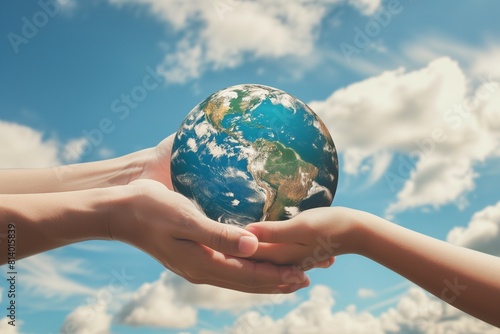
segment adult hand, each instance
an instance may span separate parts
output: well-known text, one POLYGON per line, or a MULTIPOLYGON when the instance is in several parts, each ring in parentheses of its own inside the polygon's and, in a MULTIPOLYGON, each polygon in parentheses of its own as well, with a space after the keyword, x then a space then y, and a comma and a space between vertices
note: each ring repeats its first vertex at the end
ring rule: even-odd
POLYGON ((302 270, 289 266, 282 266, 266 263, 259 263, 242 257, 250 256, 256 251, 258 242, 254 235, 238 227, 219 223, 209 219, 198 210, 193 203, 183 196, 168 189, 166 185, 157 181, 145 179, 139 179, 126 186, 126 192, 132 194, 118 217, 110 220, 110 233, 112 238, 128 243, 148 253, 169 269, 193 283, 206 284, 242 291, 256 293, 288 293, 309 285, 309 280, 302 270))
POLYGON ((332 265, 336 255, 353 252, 359 246, 359 241, 354 237, 356 216, 363 212, 341 207, 329 207, 327 208, 318 208, 307 210, 287 221, 253 223, 247 226, 246 230, 252 232, 259 240, 259 246, 252 258, 262 261, 267 261, 278 264, 293 264, 305 270, 317 267, 325 268, 332 265))
POLYGON ((167 188, 171 190, 173 189, 171 180, 170 167, 170 160, 173 142, 175 138, 175 134, 172 134, 160 142, 157 146, 146 151, 146 156, 141 165, 139 172, 134 179, 148 179, 155 180, 164 184, 167 188))

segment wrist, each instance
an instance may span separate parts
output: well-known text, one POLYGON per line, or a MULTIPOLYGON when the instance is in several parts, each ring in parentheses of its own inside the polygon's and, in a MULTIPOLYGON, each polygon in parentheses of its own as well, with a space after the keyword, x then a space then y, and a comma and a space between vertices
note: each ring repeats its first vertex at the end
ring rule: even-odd
POLYGON ((47 238, 52 238, 57 243, 63 245, 88 240, 100 239, 104 240, 108 240, 112 239, 111 230, 111 226, 120 216, 125 208, 126 196, 120 189, 125 187, 114 186, 114 187, 98 188, 76 191, 46 194, 47 198, 50 197, 50 201, 54 206, 48 210, 44 210, 41 204, 40 213, 35 214, 30 220, 35 223, 39 224, 41 229, 47 238))
POLYGON ((32 192, 58 192, 109 187, 125 185, 139 177, 143 172, 144 168, 151 156, 150 149, 145 149, 140 151, 135 152, 119 157, 100 161, 54 167, 52 169, 57 180, 53 180, 49 185, 42 185, 41 190, 32 192))
POLYGON ((150 162, 152 156, 151 152, 153 148, 146 149, 135 152, 113 159, 102 162, 110 164, 109 166, 107 175, 103 175, 104 182, 101 187, 108 187, 126 185, 140 177, 144 171, 144 167, 150 162))
POLYGON ((348 208, 338 208, 342 210, 339 217, 343 217, 342 221, 344 227, 338 229, 336 233, 341 236, 340 254, 361 254, 364 250, 365 243, 369 232, 365 223, 367 214, 365 212, 348 208))
POLYGON ((376 241, 377 237, 376 236, 377 230, 380 229, 383 219, 375 215, 362 211, 358 211, 358 213, 354 219, 355 231, 355 248, 353 252, 354 253, 371 259, 372 251, 373 247, 377 247, 377 245, 373 246, 376 241))

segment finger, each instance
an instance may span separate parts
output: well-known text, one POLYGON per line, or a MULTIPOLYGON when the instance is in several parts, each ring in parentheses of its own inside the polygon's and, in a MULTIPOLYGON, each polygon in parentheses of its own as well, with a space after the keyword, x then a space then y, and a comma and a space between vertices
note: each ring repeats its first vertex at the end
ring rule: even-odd
POLYGON ((188 217, 187 227, 180 231, 177 238, 191 240, 207 246, 212 249, 225 254, 243 257, 251 256, 257 250, 258 244, 257 238, 251 233, 239 227, 231 225, 220 223, 210 219, 197 211, 193 210, 193 212, 186 214, 188 217))
POLYGON ((255 254, 250 258, 259 261, 265 261, 281 265, 294 265, 306 270, 314 268, 326 268, 332 265, 334 257, 324 252, 315 251, 310 247, 298 244, 283 244, 263 243, 259 243, 259 246, 255 254))
POLYGON ((246 226, 246 230, 251 232, 258 238, 260 242, 277 243, 290 243, 299 241, 304 238, 304 232, 302 224, 297 219, 291 219, 286 221, 278 221, 276 222, 268 221, 250 224, 246 226))
POLYGON ((228 289, 234 290, 242 292, 258 294, 287 294, 292 293, 298 290, 306 287, 310 285, 310 281, 308 280, 302 283, 285 284, 273 286, 263 287, 260 286, 256 287, 250 287, 233 284, 234 283, 210 279, 201 279, 201 280, 191 282, 197 284, 206 284, 223 288, 228 289))
POLYGON ((205 247, 201 246, 200 249, 204 254, 198 257, 200 264, 196 267, 199 274, 196 278, 214 281, 224 282, 232 286, 237 286, 241 288, 250 289, 265 288, 297 284, 301 285, 307 283, 309 279, 303 271, 293 266, 279 266, 268 263, 261 263, 245 259, 229 256, 205 247))
POLYGON ((268 243, 260 242, 256 252, 250 258, 254 260, 269 262, 280 265, 301 265, 302 260, 309 255, 311 251, 306 247, 302 245, 294 243, 268 243))
POLYGON ((307 263, 306 262, 306 267, 301 266, 299 267, 305 271, 312 269, 318 268, 322 268, 324 269, 328 268, 332 265, 333 265, 335 259, 333 256, 332 258, 314 263, 313 262, 307 263))
POLYGON ((328 268, 332 266, 335 262, 336 257, 332 257, 328 259, 319 263, 319 268, 328 268))

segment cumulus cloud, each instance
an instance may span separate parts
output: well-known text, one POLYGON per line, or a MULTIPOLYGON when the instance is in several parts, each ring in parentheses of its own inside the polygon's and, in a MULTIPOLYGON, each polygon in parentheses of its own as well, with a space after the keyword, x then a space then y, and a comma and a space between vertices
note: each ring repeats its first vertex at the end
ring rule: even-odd
POLYGON ((466 193, 474 188, 477 175, 473 168, 476 164, 500 153, 500 133, 495 122, 488 121, 500 107, 500 85, 494 81, 485 83, 475 88, 471 88, 470 81, 456 61, 446 57, 432 61, 423 69, 408 71, 402 68, 386 72, 336 91, 325 100, 308 103, 325 122, 329 128, 344 159, 343 169, 348 174, 357 175, 370 160, 372 167, 371 183, 383 176, 391 190, 398 191, 395 202, 386 210, 389 215, 411 208, 431 205, 435 207, 449 203, 464 204, 466 193), (392 160, 396 173, 385 171, 392 160))
POLYGON ((153 13, 182 35, 173 52, 166 54, 163 62, 158 68, 168 81, 181 83, 200 76, 204 71, 236 67, 242 63, 244 59, 259 58, 269 58, 274 59, 290 56, 297 57, 311 54, 316 36, 316 31, 325 13, 325 5, 313 2, 292 2, 283 0, 270 2, 252 1, 225 2, 205 1, 171 1, 147 0, 143 1, 129 0, 110 0, 114 4, 138 3, 147 5, 153 13))
POLYGON ((500 333, 500 330, 468 315, 445 303, 421 289, 412 286, 396 305, 377 317, 366 311, 358 311, 352 304, 343 310, 334 312, 332 309, 335 303, 330 289, 325 286, 317 285, 311 289, 309 298, 281 318, 275 319, 263 312, 251 311, 242 314, 228 330, 229 333, 292 333, 296 334, 305 333, 327 333, 335 329, 336 333, 363 334, 422 333, 500 333))
POLYGON ((20 324, 16 319, 16 326, 9 325, 8 322, 8 318, 4 317, 3 317, 1 322, 0 323, 0 333, 5 334, 21 334, 23 333, 19 331, 20 324))
POLYGON ((500 69, 498 66, 498 59, 500 59, 500 46, 492 45, 486 51, 480 52, 476 51, 474 55, 474 59, 472 67, 472 71, 478 75, 482 75, 486 77, 492 76, 490 77, 500 78, 500 69))
POLYGON ((106 334, 110 333, 110 329, 112 317, 107 311, 107 303, 101 300, 97 300, 94 304, 83 305, 78 307, 69 314, 65 319, 61 329, 61 334, 106 334))
POLYGON ((229 329, 229 333, 330 333, 334 327, 336 332, 343 333, 382 333, 381 326, 379 320, 368 312, 358 312, 355 307, 351 305, 345 310, 333 313, 334 300, 332 296, 332 292, 327 286, 317 285, 311 289, 309 298, 287 314, 283 318, 275 319, 263 312, 251 311, 245 313, 236 320, 233 327, 229 329))
POLYGON ((495 205, 489 206, 473 215, 467 227, 454 227, 448 234, 447 241, 454 244, 498 256, 500 256, 500 201, 495 205))
POLYGON ((293 300, 294 295, 283 295, 273 296, 254 294, 249 294, 215 287, 207 285, 194 285, 168 272, 164 272, 158 281, 143 284, 133 295, 130 299, 117 313, 116 317, 119 322, 135 326, 148 326, 170 328, 188 328, 197 324, 197 309, 202 309, 235 312, 239 312, 258 305, 275 304, 293 300))
POLYGON ((500 330, 457 309, 435 297, 416 287, 409 289, 406 295, 401 298, 396 307, 391 308, 379 316, 379 320, 384 333, 390 334, 403 333, 454 333, 458 334, 475 333, 480 333, 499 334, 500 330))
POLYGON ((45 139, 42 133, 29 127, 15 123, 0 121, 0 168, 9 168, 46 167, 61 163, 58 156, 58 145, 56 141, 52 139, 45 139))
POLYGON ((53 138, 46 138, 46 135, 42 132, 24 125, 0 120, 0 168, 41 168, 53 166, 68 162, 74 162, 78 161, 81 155, 83 146, 87 141, 83 138, 71 140, 65 145, 53 138))
POLYGON ((186 1, 180 0, 172 1, 150 0, 108 0, 119 7, 125 4, 146 6, 155 15, 181 36, 173 50, 168 52, 158 70, 171 82, 181 83, 200 77, 205 71, 233 68, 242 64, 245 60, 264 59, 288 59, 295 60, 307 58, 307 62, 295 61, 296 67, 314 62, 315 51, 319 27, 328 10, 333 6, 348 2, 364 14, 371 14, 381 6, 381 0, 365 0, 295 1, 280 0, 274 1, 186 1))

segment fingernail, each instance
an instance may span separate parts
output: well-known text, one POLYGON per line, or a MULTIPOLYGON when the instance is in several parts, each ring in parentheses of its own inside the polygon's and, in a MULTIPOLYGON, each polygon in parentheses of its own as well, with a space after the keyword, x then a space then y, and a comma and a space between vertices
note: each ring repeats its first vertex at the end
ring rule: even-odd
POLYGON ((302 283, 307 281, 308 279, 308 277, 306 273, 302 270, 298 268, 294 267, 292 269, 292 276, 297 278, 297 282, 295 283, 302 283))
POLYGON ((302 283, 307 282, 309 279, 307 275, 304 271, 300 270, 299 271, 298 277, 302 280, 301 281, 302 283))
POLYGON ((300 283, 296 283, 292 285, 291 286, 290 292, 294 292, 301 289, 308 287, 310 285, 310 281, 308 277, 307 276, 305 281, 300 283))
POLYGON ((240 253, 244 255, 250 255, 254 254, 257 249, 258 245, 258 240, 253 236, 241 236, 239 240, 238 248, 240 253))

